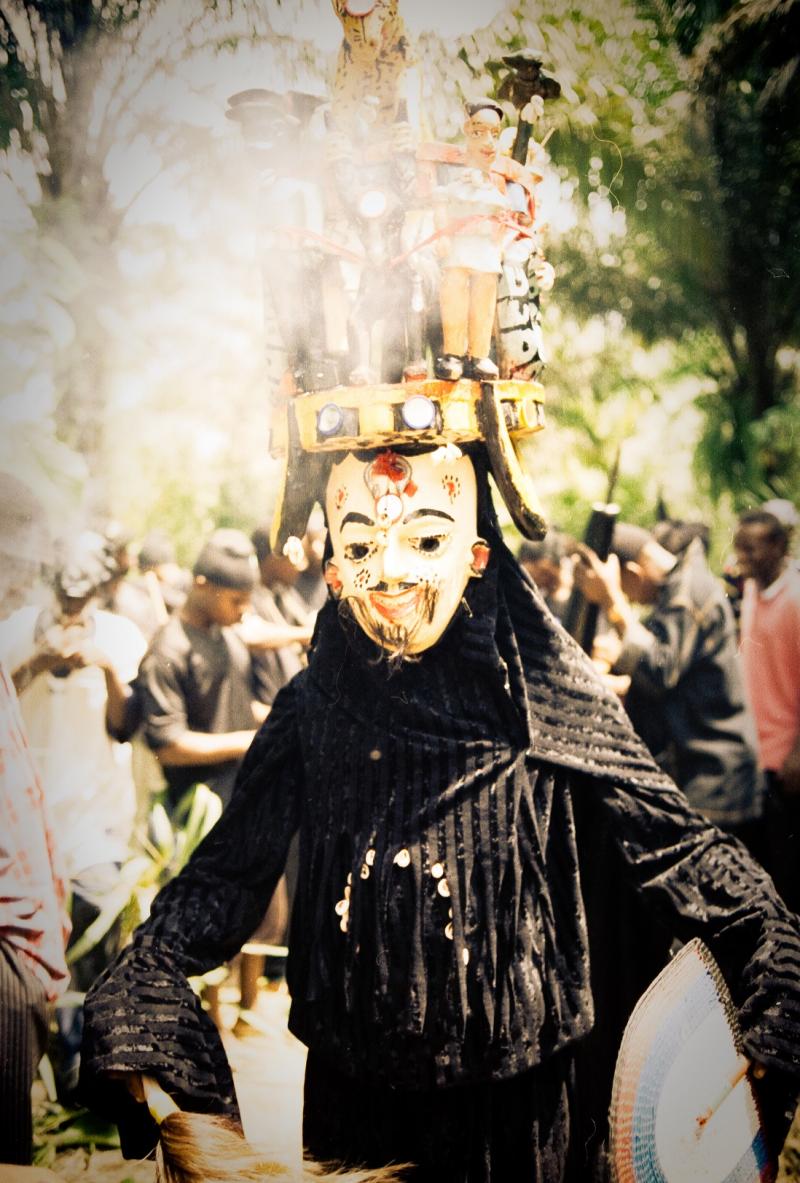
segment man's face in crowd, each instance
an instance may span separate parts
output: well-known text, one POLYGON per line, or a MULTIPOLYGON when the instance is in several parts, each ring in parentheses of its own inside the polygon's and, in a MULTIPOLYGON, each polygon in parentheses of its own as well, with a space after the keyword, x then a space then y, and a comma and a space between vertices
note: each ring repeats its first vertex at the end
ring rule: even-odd
POLYGON ((251 603, 251 591, 217 585, 200 577, 202 581, 203 593, 203 607, 210 621, 222 627, 228 627, 240 622, 251 603))
POLYGON ((753 578, 763 586, 767 586, 777 578, 782 568, 787 547, 785 538, 779 534, 775 535, 768 525, 758 522, 744 524, 739 527, 734 539, 734 546, 740 571, 745 578, 753 578))
POLYGON ((327 486, 326 505, 333 555, 325 576, 334 593, 347 601, 358 624, 372 640, 390 652, 403 655, 419 653, 437 643, 459 606, 476 557, 471 547, 477 543, 477 489, 474 468, 468 456, 442 460, 433 452, 407 458, 386 450, 367 463, 351 454, 332 470, 327 486))
POLYGON ((65 625, 75 624, 84 618, 96 594, 95 590, 85 596, 77 597, 68 595, 57 589, 56 596, 60 612, 60 622, 65 625))

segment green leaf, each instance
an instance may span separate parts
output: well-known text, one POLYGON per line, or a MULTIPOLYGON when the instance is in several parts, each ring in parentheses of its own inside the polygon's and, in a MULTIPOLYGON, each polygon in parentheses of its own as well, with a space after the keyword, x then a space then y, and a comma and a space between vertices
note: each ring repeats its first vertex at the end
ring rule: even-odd
POLYGON ((143 877, 148 874, 151 867, 151 860, 143 856, 138 856, 130 860, 121 868, 119 880, 108 896, 105 905, 98 916, 75 943, 68 950, 66 956, 68 964, 73 964, 97 945, 109 930, 114 922, 125 911, 135 887, 143 877))

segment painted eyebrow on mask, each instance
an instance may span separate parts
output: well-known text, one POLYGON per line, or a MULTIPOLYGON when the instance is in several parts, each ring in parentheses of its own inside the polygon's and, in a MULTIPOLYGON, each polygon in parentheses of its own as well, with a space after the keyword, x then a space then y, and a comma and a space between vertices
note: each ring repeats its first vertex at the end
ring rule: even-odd
POLYGON ((413 521, 421 518, 430 516, 442 518, 452 523, 456 520, 450 515, 443 511, 433 508, 421 508, 408 515, 404 520, 403 524, 407 524, 413 521))
POLYGON ((340 528, 343 529, 345 525, 352 523, 366 525, 371 527, 375 526, 375 522, 366 515, 354 511, 350 511, 343 517, 340 528))

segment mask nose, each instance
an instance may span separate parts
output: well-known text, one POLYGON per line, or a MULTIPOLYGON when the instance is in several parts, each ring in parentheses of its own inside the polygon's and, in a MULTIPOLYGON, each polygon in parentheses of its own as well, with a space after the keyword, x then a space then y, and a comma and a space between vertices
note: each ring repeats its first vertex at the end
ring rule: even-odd
POLYGON ((384 582, 397 582, 403 580, 407 575, 407 562, 403 548, 398 539, 394 536, 394 532, 390 530, 388 539, 382 555, 382 567, 384 582))

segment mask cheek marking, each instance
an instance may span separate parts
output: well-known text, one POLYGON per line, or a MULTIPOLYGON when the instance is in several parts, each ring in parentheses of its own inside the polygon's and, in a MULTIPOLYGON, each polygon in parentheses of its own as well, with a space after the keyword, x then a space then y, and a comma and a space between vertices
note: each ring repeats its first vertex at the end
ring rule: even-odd
POLYGON ((459 496, 461 491, 461 481, 459 477, 452 474, 445 474, 442 480, 442 486, 448 497, 451 504, 455 503, 459 496))
POLYGON ((438 601, 440 592, 439 585, 439 580, 435 580, 426 582, 423 590, 422 601, 422 617, 429 625, 433 619, 438 601))
POLYGON ((368 587, 370 579, 369 572, 367 569, 363 569, 356 573, 353 581, 354 587, 359 591, 363 591, 368 587))

